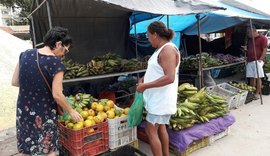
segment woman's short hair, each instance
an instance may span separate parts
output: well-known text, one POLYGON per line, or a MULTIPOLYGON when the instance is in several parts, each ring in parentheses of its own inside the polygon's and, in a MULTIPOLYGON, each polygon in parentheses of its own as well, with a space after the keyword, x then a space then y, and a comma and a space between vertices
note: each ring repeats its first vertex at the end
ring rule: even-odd
POLYGON ((174 36, 174 31, 171 29, 167 28, 165 24, 163 22, 159 21, 154 21, 156 22, 152 22, 148 27, 148 32, 150 32, 152 34, 157 33, 160 37, 165 38, 168 40, 171 40, 174 36))
POLYGON ((68 34, 68 29, 61 27, 57 26, 55 27, 54 27, 47 32, 43 39, 43 41, 44 45, 49 47, 53 50, 55 47, 56 42, 61 41, 63 45, 67 46, 72 44, 72 40, 70 36, 68 34))

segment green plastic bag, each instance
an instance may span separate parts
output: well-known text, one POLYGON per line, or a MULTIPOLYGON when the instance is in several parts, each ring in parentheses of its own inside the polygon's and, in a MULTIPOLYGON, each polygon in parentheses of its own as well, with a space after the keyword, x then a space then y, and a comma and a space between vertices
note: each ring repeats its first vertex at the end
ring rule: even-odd
MULTIPOLYGON (((62 116, 58 116, 58 120, 62 120, 66 121, 70 119, 71 118, 67 111, 64 109, 63 112, 64 110, 64 115, 62 116)), ((66 99, 69 105, 71 105, 71 103, 68 97, 66 97, 66 99)))
POLYGON ((131 106, 127 115, 127 123, 129 127, 133 127, 137 126, 141 122, 143 115, 143 109, 144 105, 143 100, 143 93, 137 92, 136 91, 134 101, 131 106))

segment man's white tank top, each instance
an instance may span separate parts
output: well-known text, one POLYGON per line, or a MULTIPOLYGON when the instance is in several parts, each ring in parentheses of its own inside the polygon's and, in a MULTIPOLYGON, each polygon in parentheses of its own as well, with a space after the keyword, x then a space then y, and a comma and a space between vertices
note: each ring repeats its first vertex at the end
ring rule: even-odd
MULTIPOLYGON (((164 115, 175 114, 177 106, 176 107, 177 99, 178 77, 179 68, 180 62, 180 55, 179 58, 178 63, 175 69, 175 79, 173 83, 160 87, 146 89, 143 93, 144 101, 146 110, 150 113, 152 114, 159 115, 164 115)), ((163 69, 158 62, 158 58, 160 53, 165 46, 172 46, 176 48, 179 54, 178 48, 173 44, 174 43, 169 42, 165 44, 155 52, 154 53, 150 58, 148 62, 148 66, 144 77, 144 83, 151 82, 158 79, 163 76, 164 76, 164 72, 163 69)))

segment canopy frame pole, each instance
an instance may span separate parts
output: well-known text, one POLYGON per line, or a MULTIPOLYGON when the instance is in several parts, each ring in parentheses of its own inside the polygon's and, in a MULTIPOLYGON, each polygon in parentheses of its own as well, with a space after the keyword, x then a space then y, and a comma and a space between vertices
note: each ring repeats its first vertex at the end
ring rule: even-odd
POLYGON ((169 28, 169 15, 167 15, 167 28, 169 28))
MULTIPOLYGON (((30 13, 27 17, 28 19, 31 15, 32 17, 32 13, 33 15, 44 3, 48 0, 44 0, 30 13)), ((37 2, 37 1, 36 0, 36 2, 37 2)))
POLYGON ((135 42, 135 55, 137 59, 138 55, 138 48, 137 44, 138 44, 137 36, 137 32, 136 28, 137 30, 136 23, 136 17, 134 14, 134 28, 135 42))
POLYGON ((38 0, 35 0, 36 4, 36 8, 37 6, 38 8, 39 4, 38 0))
POLYGON ((31 17, 31 23, 32 27, 33 41, 33 46, 36 47, 36 37, 34 25, 34 20, 32 15, 31 17))
MULTIPOLYGON (((138 42, 137 36, 137 32, 136 28, 137 30, 136 23, 136 15, 134 15, 134 28, 135 42, 135 56, 137 60, 138 58, 138 42)), ((139 73, 137 73, 137 80, 139 80, 140 76, 139 78, 139 73)))
POLYGON ((52 26, 52 22, 50 10, 50 6, 48 1, 46 0, 46 4, 48 17, 49 27, 51 30, 52 26))
POLYGON ((199 66, 198 74, 199 76, 199 89, 200 89, 204 86, 203 83, 203 79, 202 64, 202 58, 201 53, 202 55, 202 49, 200 35, 201 31, 200 30, 200 14, 196 14, 196 16, 195 16, 197 20, 197 26, 198 36, 199 52, 200 55, 199 60, 199 64, 198 62, 199 66))
MULTIPOLYGON (((260 80, 258 68, 258 64, 257 60, 258 62, 257 55, 257 54, 255 46, 255 39, 253 33, 251 33, 252 35, 252 41, 253 47, 252 47, 254 52, 255 58, 256 71, 257 77, 256 84, 256 88, 257 90, 257 85, 259 80, 260 80)), ((262 91, 261 87, 259 92, 260 96, 260 100, 262 106, 263 104, 262 95, 262 91)), ((253 31, 253 26, 252 19, 249 19, 250 27, 250 31, 253 31)))

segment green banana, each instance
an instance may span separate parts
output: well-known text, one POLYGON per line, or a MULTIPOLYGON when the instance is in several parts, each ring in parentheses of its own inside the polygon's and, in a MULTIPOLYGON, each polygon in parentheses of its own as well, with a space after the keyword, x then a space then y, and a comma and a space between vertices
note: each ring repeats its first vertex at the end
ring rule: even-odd
POLYGON ((183 91, 187 88, 191 86, 192 85, 188 83, 184 83, 182 84, 178 87, 178 91, 183 91))
POLYGON ((211 95, 214 99, 225 100, 223 97, 217 95, 211 94, 210 97, 211 95))
POLYGON ((191 96, 197 93, 197 91, 189 91, 185 90, 184 92, 183 90, 183 94, 190 96, 191 96))
POLYGON ((188 87, 184 90, 191 91, 198 91, 198 88, 193 86, 190 86, 188 87))

